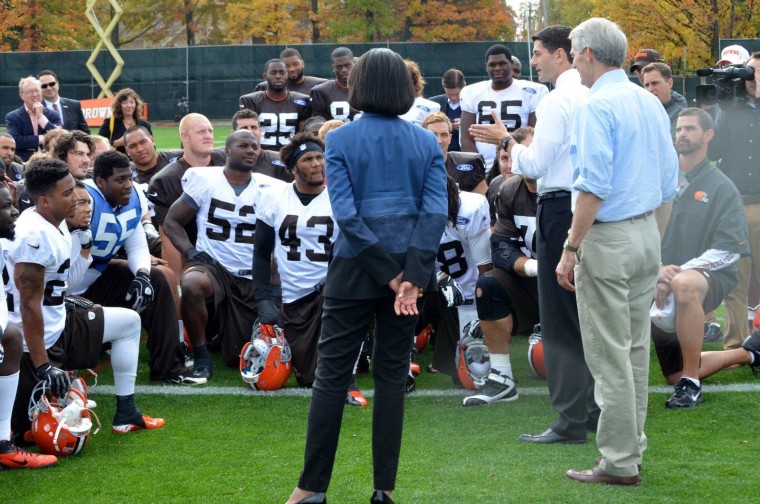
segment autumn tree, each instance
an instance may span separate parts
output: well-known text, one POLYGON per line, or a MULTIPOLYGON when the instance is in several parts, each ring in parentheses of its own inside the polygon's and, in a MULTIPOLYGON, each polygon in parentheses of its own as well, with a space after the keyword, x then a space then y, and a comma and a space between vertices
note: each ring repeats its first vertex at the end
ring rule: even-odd
POLYGON ((423 42, 442 41, 505 40, 513 40, 515 33, 514 13, 503 1, 497 0, 412 0, 408 2, 405 15, 404 39, 408 41, 419 41, 423 42))
POLYGON ((0 50, 9 51, 33 51, 77 49, 93 46, 96 36, 84 14, 84 2, 72 0, 59 0, 55 2, 44 2, 40 0, 2 0, 0 4, 0 50))
POLYGON ((226 40, 231 43, 238 43, 249 41, 253 43, 276 44, 302 43, 309 40, 312 33, 312 24, 310 16, 312 4, 317 1, 305 0, 288 1, 282 0, 260 0, 254 3, 249 0, 232 0, 227 4, 226 15, 226 40))

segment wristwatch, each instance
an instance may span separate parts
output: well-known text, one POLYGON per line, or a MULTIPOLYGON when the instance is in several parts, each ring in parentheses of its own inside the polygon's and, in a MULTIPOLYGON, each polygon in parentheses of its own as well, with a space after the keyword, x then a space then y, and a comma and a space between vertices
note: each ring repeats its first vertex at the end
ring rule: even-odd
POLYGON ((511 135, 507 135, 504 139, 501 140, 500 144, 500 148, 505 151, 507 151, 508 144, 510 140, 513 140, 513 137, 511 135))
POLYGON ((569 251, 573 253, 575 253, 580 249, 577 247, 571 246, 568 240, 565 240, 564 244, 563 245, 563 249, 569 251))

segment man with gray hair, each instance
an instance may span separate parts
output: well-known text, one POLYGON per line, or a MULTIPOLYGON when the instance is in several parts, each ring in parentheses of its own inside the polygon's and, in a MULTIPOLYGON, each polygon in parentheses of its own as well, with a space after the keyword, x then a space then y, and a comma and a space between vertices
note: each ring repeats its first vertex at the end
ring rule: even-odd
POLYGON ((646 438, 643 429, 647 409, 650 342, 649 309, 658 275, 660 260, 660 235, 653 212, 675 198, 678 178, 678 161, 670 136, 670 122, 664 109, 655 96, 630 82, 622 66, 626 56, 627 38, 617 25, 603 18, 590 18, 571 31, 573 64, 581 76, 581 82, 591 89, 589 97, 578 109, 571 132, 570 154, 573 167, 574 213, 572 223, 556 273, 561 286, 576 293, 585 358, 595 382, 595 397, 601 410, 597 430, 597 445, 602 455, 591 470, 568 470, 567 477, 580 482, 626 485, 637 485, 646 438))
POLYGON ((5 119, 7 131, 14 139, 16 143, 16 153, 25 163, 33 153, 41 149, 45 133, 61 125, 61 117, 57 112, 45 108, 42 102, 41 85, 39 80, 32 76, 28 76, 19 80, 19 95, 23 102, 21 107, 6 114, 5 119))

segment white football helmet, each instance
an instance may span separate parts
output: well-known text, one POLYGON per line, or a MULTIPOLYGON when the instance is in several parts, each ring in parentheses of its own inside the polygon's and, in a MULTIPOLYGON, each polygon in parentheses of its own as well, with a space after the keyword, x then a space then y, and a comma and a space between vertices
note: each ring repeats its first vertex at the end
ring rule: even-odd
POLYGON ((70 387, 62 399, 48 394, 46 382, 39 382, 33 390, 29 405, 29 417, 32 422, 31 436, 39 447, 41 452, 59 456, 69 456, 79 454, 88 441, 93 424, 91 419, 94 417, 97 423, 97 427, 93 434, 97 433, 100 428, 100 422, 92 409, 96 407, 96 403, 88 398, 87 386, 82 378, 75 378, 72 382, 70 387))
POLYGON ((270 391, 279 389, 287 382, 292 370, 290 348, 282 329, 277 326, 264 325, 264 332, 257 319, 254 325, 251 341, 245 344, 241 351, 239 368, 243 381, 253 389, 270 391))
POLYGON ((472 390, 476 390, 485 385, 491 366, 489 352, 485 344, 484 337, 479 325, 479 320, 476 319, 467 323, 464 328, 464 334, 461 340, 457 344, 457 348, 455 356, 455 363, 459 380, 466 389, 472 390))

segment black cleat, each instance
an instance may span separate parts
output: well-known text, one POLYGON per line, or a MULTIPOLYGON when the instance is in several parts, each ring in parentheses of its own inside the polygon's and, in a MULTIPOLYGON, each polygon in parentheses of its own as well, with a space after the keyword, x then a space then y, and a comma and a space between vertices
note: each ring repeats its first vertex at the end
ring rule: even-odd
POLYGON ((667 400, 665 404, 667 408, 689 408, 697 406, 699 403, 703 402, 701 391, 701 383, 698 387, 689 378, 681 378, 675 386, 675 391, 671 397, 667 400))

